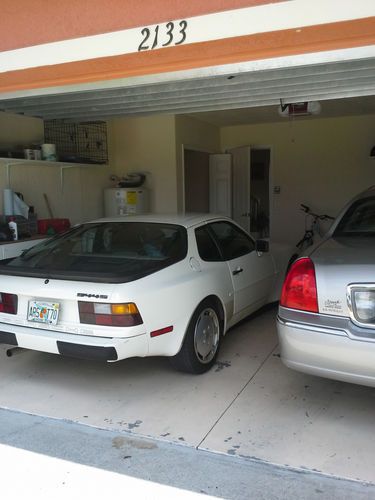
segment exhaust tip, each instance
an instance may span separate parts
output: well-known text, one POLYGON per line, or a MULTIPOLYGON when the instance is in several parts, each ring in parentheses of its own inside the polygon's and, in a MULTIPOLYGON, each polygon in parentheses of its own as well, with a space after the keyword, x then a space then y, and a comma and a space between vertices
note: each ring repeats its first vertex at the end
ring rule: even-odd
POLYGON ((25 349, 24 349, 20 347, 13 347, 15 348, 10 348, 6 350, 6 355, 7 357, 11 357, 19 353, 24 352, 25 349))

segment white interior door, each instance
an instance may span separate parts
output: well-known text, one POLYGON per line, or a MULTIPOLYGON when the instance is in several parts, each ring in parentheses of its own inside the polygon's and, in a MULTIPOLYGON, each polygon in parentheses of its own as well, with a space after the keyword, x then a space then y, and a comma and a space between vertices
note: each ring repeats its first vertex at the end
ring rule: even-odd
POLYGON ((209 200, 209 208, 210 212, 230 217, 232 217, 232 188, 231 181, 232 177, 231 172, 231 162, 232 158, 231 154, 211 154, 209 160, 209 189, 210 193, 209 200))
POLYGON ((251 148, 247 146, 231 149, 230 151, 232 158, 232 171, 233 193, 233 212, 232 217, 240 226, 248 232, 250 232, 250 176, 251 154, 251 148))

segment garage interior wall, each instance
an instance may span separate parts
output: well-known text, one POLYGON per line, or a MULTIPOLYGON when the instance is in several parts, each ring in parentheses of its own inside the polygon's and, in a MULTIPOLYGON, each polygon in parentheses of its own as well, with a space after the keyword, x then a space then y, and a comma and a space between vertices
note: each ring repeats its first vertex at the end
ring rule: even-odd
MULTIPOLYGON (((64 178, 62 190, 60 180, 61 171, 59 166, 46 166, 35 164, 11 165, 11 187, 14 191, 23 193, 27 205, 33 205, 39 218, 49 217, 43 193, 47 194, 54 217, 68 217, 73 224, 103 216, 103 189, 110 185, 108 168, 104 168, 100 166, 86 166, 77 168, 65 169, 63 173, 64 178)), ((28 145, 43 142, 44 129, 42 120, 8 113, 0 113, 0 146, 28 145)), ((4 165, 0 170, 0 214, 3 208, 3 189, 7 187, 6 169, 4 165)))
MULTIPOLYGON (((110 178, 112 174, 120 177, 128 173, 139 171, 147 173, 146 185, 150 194, 150 211, 161 213, 174 213, 182 208, 182 145, 211 152, 220 152, 220 132, 218 127, 183 116, 163 115, 136 118, 118 118, 108 121, 109 167, 84 167, 64 170, 64 191, 59 193, 60 179, 60 167, 32 166, 28 165, 11 167, 11 182, 13 190, 22 192, 29 204, 33 204, 40 217, 48 217, 42 193, 48 193, 55 217, 69 217, 73 223, 103 216, 103 189, 111 185, 110 178)), ((43 138, 43 120, 2 113, 0 117, 0 144, 29 144, 41 142, 43 138)), ((6 187, 5 168, 2 172, 0 190, 6 187)))
POLYGON ((272 146, 272 185, 281 187, 280 194, 271 194, 271 238, 276 241, 296 242, 303 236, 305 216, 298 208, 301 203, 308 205, 316 212, 336 216, 345 203, 353 196, 375 183, 375 159, 369 157, 371 148, 375 143, 375 115, 369 115, 332 118, 298 119, 279 123, 224 127, 221 131, 221 147, 223 151, 239 146, 248 145, 272 146))
MULTIPOLYGON (((305 203, 317 211, 336 215, 345 202, 358 192, 375 183, 375 160, 368 157, 375 140, 374 133, 375 115, 288 120, 284 122, 224 127, 219 127, 185 116, 160 115, 137 118, 119 118, 108 121, 109 167, 83 167, 64 170, 64 190, 60 191, 60 168, 29 165, 11 167, 11 188, 23 193, 27 202, 34 205, 39 217, 49 217, 42 194, 48 194, 55 217, 69 217, 73 223, 92 219, 103 215, 103 189, 112 185, 109 179, 111 174, 120 176, 133 171, 147 172, 147 186, 150 190, 150 209, 154 212, 172 213, 182 209, 183 203, 183 146, 214 152, 221 152, 234 147, 246 145, 272 146, 272 185, 280 186, 281 194, 273 194, 271 200, 271 234, 273 240, 295 243, 304 231, 304 215, 299 210, 299 203, 305 203)), ((41 120, 15 115, 0 113, 0 144, 26 144, 40 141, 43 136, 43 124, 41 120)), ((2 207, 2 190, 6 185, 5 168, 1 168, 0 195, 2 207)))
MULTIPOLYGON (((11 167, 11 186, 14 191, 22 192, 27 203, 34 206, 40 218, 49 217, 43 196, 43 192, 47 194, 55 217, 67 217, 75 223, 103 216, 103 189, 112 185, 110 178, 112 174, 120 177, 130 172, 138 171, 147 172, 147 187, 150 193, 150 209, 154 212, 177 212, 176 178, 175 116, 153 116, 149 117, 127 119, 123 118, 113 119, 108 122, 109 166, 88 166, 64 170, 63 192, 60 188, 60 169, 58 165, 50 167, 29 164, 11 167)), ((0 145, 24 145, 43 142, 43 120, 5 113, 0 113, 0 145)), ((1 208, 3 203, 2 194, 6 184, 6 170, 2 167, 0 181, 0 198, 1 208)))
POLYGON ((161 213, 172 213, 177 211, 176 175, 175 132, 175 117, 171 115, 154 116, 133 118, 117 118, 110 121, 108 129, 109 137, 110 162, 111 172, 120 177, 130 172, 143 172, 147 174, 145 187, 149 189, 151 211, 161 213))

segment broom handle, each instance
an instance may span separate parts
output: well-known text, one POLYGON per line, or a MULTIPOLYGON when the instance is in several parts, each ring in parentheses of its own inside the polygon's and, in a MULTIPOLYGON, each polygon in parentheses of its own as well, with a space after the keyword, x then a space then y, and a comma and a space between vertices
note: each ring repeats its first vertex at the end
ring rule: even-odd
POLYGON ((46 193, 43 193, 43 195, 48 211, 50 218, 53 219, 53 214, 48 198, 46 193))

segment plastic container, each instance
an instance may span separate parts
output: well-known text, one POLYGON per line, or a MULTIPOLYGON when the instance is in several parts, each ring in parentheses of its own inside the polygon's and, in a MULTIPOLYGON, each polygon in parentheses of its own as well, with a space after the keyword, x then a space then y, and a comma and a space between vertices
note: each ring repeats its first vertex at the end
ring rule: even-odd
POLYGON ((8 223, 9 228, 12 234, 12 238, 14 241, 18 240, 18 231, 17 224, 15 220, 15 218, 11 218, 11 219, 8 223))
POLYGON ((41 148, 42 159, 48 161, 55 161, 57 160, 56 153, 56 148, 55 144, 43 144, 42 143, 41 148))
POLYGON ((70 228, 70 223, 69 219, 64 218, 60 219, 42 219, 38 220, 38 234, 54 234, 63 232, 70 228))
MULTIPOLYGON (((29 231, 30 235, 34 235, 38 233, 38 227, 37 214, 34 213, 29 211, 28 222, 29 231)), ((30 209, 32 208, 31 206, 30 209)))

